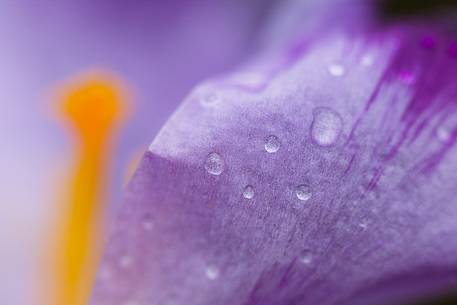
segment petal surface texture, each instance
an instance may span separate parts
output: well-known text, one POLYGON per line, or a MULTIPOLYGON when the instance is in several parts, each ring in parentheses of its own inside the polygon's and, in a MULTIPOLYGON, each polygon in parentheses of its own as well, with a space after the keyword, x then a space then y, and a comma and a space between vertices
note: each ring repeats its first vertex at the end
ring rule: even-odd
POLYGON ((391 27, 370 37, 346 31, 331 31, 320 33, 319 39, 300 39, 288 42, 229 75, 206 82, 193 90, 151 144, 129 186, 124 204, 110 239, 93 294, 92 305, 136 304, 219 305, 391 304, 429 295, 443 293, 457 288, 457 163, 455 143, 457 136, 457 60, 452 40, 438 31, 429 34, 418 27, 391 27))

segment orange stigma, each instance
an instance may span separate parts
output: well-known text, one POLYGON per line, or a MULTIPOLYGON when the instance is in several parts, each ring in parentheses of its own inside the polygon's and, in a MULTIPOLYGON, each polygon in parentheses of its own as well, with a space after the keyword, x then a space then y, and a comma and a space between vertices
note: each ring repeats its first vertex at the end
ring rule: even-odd
POLYGON ((52 290, 46 305, 84 305, 88 303, 89 296, 100 254, 103 227, 103 213, 107 199, 103 191, 107 185, 107 172, 111 150, 112 139, 117 129, 125 116, 127 104, 123 88, 118 81, 106 74, 91 74, 65 87, 59 101, 59 115, 71 128, 77 140, 74 152, 73 168, 68 178, 63 198, 59 202, 58 223, 52 239, 54 244, 51 248, 52 284, 52 290))

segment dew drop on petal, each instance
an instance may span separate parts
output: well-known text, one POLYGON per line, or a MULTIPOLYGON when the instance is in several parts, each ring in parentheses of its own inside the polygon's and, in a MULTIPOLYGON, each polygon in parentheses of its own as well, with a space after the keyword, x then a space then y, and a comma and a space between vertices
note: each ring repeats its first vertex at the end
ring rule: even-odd
POLYGON ((154 223, 152 219, 151 215, 148 214, 144 216, 141 221, 141 227, 146 231, 151 231, 153 228, 154 227, 154 223))
POLYGON ((212 175, 220 175, 224 170, 225 166, 223 158, 217 153, 213 152, 208 155, 205 162, 204 166, 207 172, 212 175))
POLYGON ((311 137, 318 145, 323 146, 327 146, 331 145, 336 141, 340 134, 343 124, 342 120, 339 114, 329 108, 321 107, 314 110, 314 116, 311 128, 311 137))
POLYGON ((299 260, 302 264, 306 264, 307 265, 311 264, 312 260, 312 254, 309 250, 305 250, 300 253, 299 260))
POLYGON ((366 67, 372 66, 374 62, 374 59, 372 55, 366 54, 368 55, 363 56, 361 60, 361 64, 366 67))
POLYGON ((311 189, 308 185, 302 184, 297 186, 295 191, 296 193, 297 198, 302 201, 306 201, 308 200, 312 197, 312 193, 311 189))
POLYGON ((444 143, 446 143, 450 141, 451 135, 448 129, 442 126, 438 128, 436 132, 436 137, 437 135, 438 140, 444 143))
POLYGON ((200 104, 204 107, 211 107, 217 105, 220 101, 220 99, 218 95, 214 93, 209 93, 201 98, 200 100, 200 104))
POLYGON ((217 267, 213 266, 208 266, 205 271, 206 277, 210 280, 214 280, 218 278, 219 276, 219 269, 217 267))
POLYGON ((415 81, 415 77, 413 73, 414 72, 408 71, 401 71, 398 76, 401 82, 402 82, 407 85, 410 85, 414 83, 415 81))
POLYGON ((243 192, 243 197, 247 199, 251 199, 253 198, 255 193, 254 189, 252 185, 248 185, 244 187, 243 192))
POLYGON ((128 255, 123 255, 119 260, 119 266, 124 269, 128 269, 129 268, 133 265, 133 261, 132 257, 128 255))
POLYGON ((274 153, 278 151, 281 145, 281 144, 278 138, 274 135, 269 135, 265 140, 265 150, 269 153, 274 153))
POLYGON ((342 65, 338 64, 332 64, 328 66, 328 71, 332 76, 339 77, 344 75, 345 73, 345 69, 342 65))
POLYGON ((364 220, 359 223, 359 227, 363 230, 366 230, 368 226, 367 222, 364 220))

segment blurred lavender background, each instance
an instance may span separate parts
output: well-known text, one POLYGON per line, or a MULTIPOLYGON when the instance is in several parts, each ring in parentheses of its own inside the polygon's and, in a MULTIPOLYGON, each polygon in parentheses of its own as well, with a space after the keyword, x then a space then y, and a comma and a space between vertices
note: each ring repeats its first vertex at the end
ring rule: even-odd
POLYGON ((2 248, 0 252, 0 304, 36 305, 36 279, 41 277, 40 256, 45 244, 46 231, 55 214, 53 208, 59 191, 57 182, 71 158, 71 135, 53 117, 50 103, 53 90, 77 75, 95 69, 102 69, 121 78, 133 92, 134 110, 116 142, 116 150, 112 152, 112 173, 109 191, 111 206, 116 206, 122 193, 127 167, 137 153, 143 151, 177 105, 195 84, 206 78, 220 73, 240 63, 257 49, 259 32, 274 5, 273 1, 170 1, 70 0, 59 1, 53 0, 34 1, 20 0, 8 0, 0 2, 0 102, 0 137, 3 143, 3 151, 0 155, 1 176, 0 241, 2 248))

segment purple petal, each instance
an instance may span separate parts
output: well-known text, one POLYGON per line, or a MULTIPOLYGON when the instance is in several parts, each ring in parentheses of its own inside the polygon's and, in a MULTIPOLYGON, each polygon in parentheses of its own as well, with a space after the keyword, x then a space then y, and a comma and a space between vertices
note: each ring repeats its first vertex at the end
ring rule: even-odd
POLYGON ((364 32, 330 30, 281 44, 287 46, 279 51, 275 45, 250 65, 228 76, 203 84, 194 90, 163 128, 150 147, 129 187, 125 204, 111 236, 95 288, 92 304, 229 304, 233 305, 376 304, 398 302, 457 290, 457 203, 455 197, 457 186, 457 164, 455 143, 457 136, 457 59, 452 54, 454 43, 443 31, 429 27, 398 25, 364 32))

